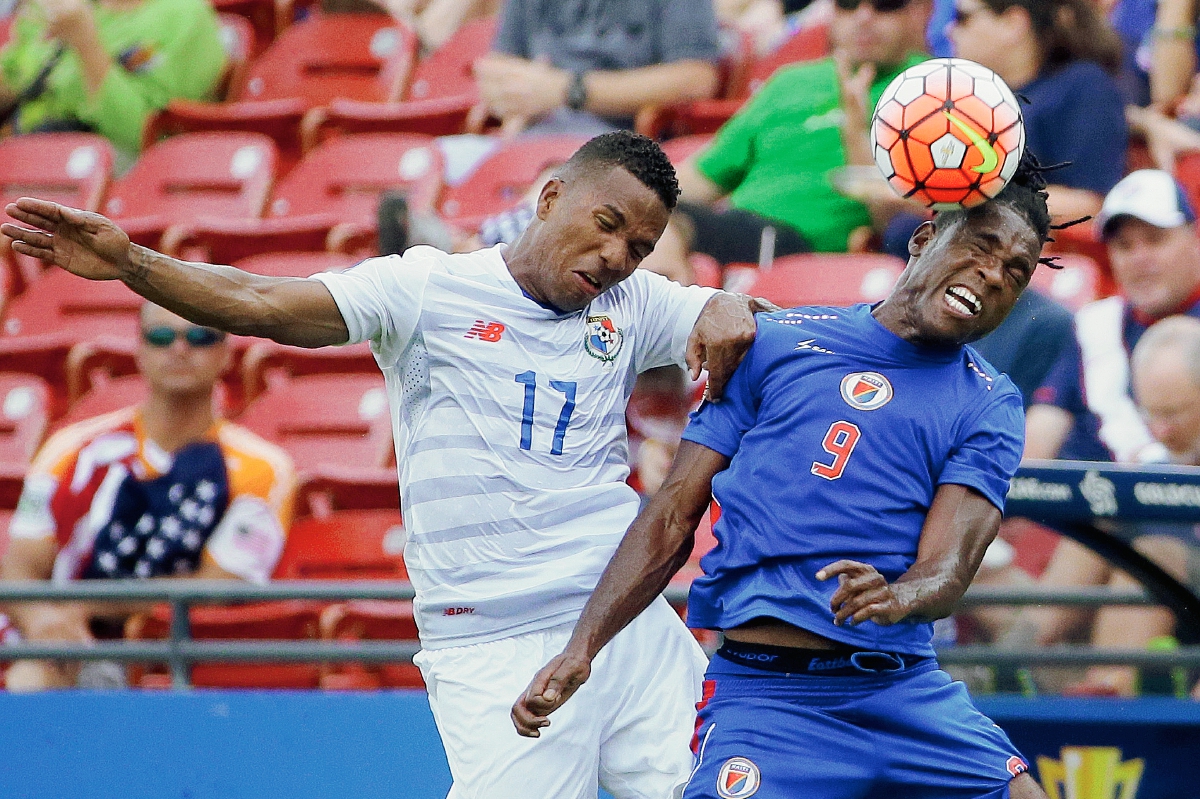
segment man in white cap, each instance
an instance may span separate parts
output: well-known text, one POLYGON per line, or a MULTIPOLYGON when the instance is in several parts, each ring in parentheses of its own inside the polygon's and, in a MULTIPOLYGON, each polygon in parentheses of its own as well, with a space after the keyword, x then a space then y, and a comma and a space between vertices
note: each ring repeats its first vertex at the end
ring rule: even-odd
POLYGON ((1122 179, 1107 195, 1096 221, 1107 248, 1120 295, 1089 303, 1075 315, 1076 347, 1068 347, 1037 391, 1027 417, 1026 457, 1049 457, 1126 462, 1152 462, 1168 460, 1165 448, 1155 441, 1138 412, 1130 392, 1129 355, 1146 329, 1159 319, 1178 314, 1200 317, 1200 244, 1195 227, 1196 217, 1180 187, 1169 173, 1157 170, 1139 170, 1122 179))
MULTIPOLYGON (((1132 396, 1130 355, 1149 326, 1173 314, 1200 318, 1200 244, 1195 225, 1196 217, 1180 186, 1169 173, 1158 170, 1139 170, 1122 179, 1107 195, 1096 221, 1106 245, 1120 295, 1088 303, 1075 316, 1076 346, 1068 347, 1034 396, 1034 405, 1027 410, 1025 457, 1112 461, 1134 463, 1170 461, 1170 452, 1154 437, 1132 396)), ((1108 581, 1110 570, 1104 560, 1076 542, 1063 538, 1039 581, 1042 586, 1098 585, 1108 581)), ((1007 638, 1008 643, 1048 645, 1086 624, 1087 615, 1074 608, 1028 608, 1019 615, 1007 638)))

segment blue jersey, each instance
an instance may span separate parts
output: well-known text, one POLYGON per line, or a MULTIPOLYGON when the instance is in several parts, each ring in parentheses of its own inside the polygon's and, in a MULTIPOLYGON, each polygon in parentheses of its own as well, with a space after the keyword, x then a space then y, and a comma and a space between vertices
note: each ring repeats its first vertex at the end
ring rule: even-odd
POLYGON ((1021 393, 969 347, 937 348, 917 346, 893 334, 875 320, 868 305, 845 308, 808 307, 759 315, 757 339, 731 380, 720 403, 703 405, 682 436, 732 458, 729 468, 714 477, 713 493, 723 512, 713 531, 718 545, 700 562, 705 574, 693 583, 688 605, 690 627, 730 629, 757 617, 771 617, 855 647, 931 656, 932 624, 909 621, 886 627, 871 622, 835 628, 829 603, 838 581, 817 582, 815 572, 841 558, 868 562, 892 582, 913 564, 926 515, 939 484, 959 484, 972 487, 1001 509, 1024 445, 1021 393))

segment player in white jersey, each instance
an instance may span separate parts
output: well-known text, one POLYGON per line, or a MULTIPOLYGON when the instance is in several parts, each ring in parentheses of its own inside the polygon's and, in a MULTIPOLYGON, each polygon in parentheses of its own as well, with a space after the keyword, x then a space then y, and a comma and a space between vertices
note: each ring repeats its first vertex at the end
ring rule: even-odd
POLYGON ((705 360, 717 392, 754 336, 753 302, 712 290, 683 287, 636 268, 660 237, 678 193, 673 170, 657 144, 621 131, 592 139, 542 189, 534 222, 515 245, 455 256, 419 246, 398 257, 371 259, 344 273, 299 280, 257 277, 228 267, 186 264, 134 245, 108 219, 25 198, 7 212, 40 231, 4 225, 16 248, 94 279, 121 279, 137 292, 197 323, 309 347, 369 340, 386 380, 392 408, 408 543, 405 558, 417 592, 416 609, 424 651, 418 656, 454 779, 451 797, 466 799, 591 799, 600 784, 620 799, 665 798, 691 771, 688 747, 705 659, 690 634, 661 597, 601 654, 590 681, 551 729, 537 741, 516 736, 508 717, 511 699, 549 657, 562 649, 597 579, 638 509, 638 497, 624 482, 628 473, 624 410, 638 371, 687 359, 696 374, 705 360))

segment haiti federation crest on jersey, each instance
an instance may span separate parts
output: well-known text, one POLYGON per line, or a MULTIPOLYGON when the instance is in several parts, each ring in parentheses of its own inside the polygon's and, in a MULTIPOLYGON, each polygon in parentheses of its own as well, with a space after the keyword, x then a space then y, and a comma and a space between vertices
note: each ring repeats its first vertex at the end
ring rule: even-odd
POLYGON ((893 389, 887 378, 876 372, 855 372, 848 375, 842 379, 840 391, 845 402, 855 409, 869 411, 877 409, 888 403, 893 396, 893 389))
POLYGON ((587 353, 593 357, 606 362, 614 361, 620 351, 623 341, 623 333, 609 315, 605 314, 587 316, 587 325, 584 342, 587 353))
POLYGON ((745 799, 755 794, 760 786, 761 778, 759 770, 755 763, 745 757, 733 757, 725 762, 718 773, 716 788, 718 795, 724 799, 745 799))

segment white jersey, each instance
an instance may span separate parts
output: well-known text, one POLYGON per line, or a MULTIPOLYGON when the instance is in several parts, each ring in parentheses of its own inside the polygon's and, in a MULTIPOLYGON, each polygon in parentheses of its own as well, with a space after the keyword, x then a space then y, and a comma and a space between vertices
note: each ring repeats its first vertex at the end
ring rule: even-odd
POLYGON ((639 371, 683 361, 688 335, 713 290, 682 286, 642 269, 577 312, 563 315, 536 302, 522 291, 509 272, 499 247, 453 256, 428 247, 415 247, 400 255, 371 259, 343 273, 316 275, 330 290, 349 329, 350 342, 369 341, 385 377, 392 410, 403 512, 408 538, 404 556, 416 592, 415 611, 423 646, 433 648, 481 643, 574 621, 639 507, 639 496, 624 482, 629 472, 624 410, 639 371))

